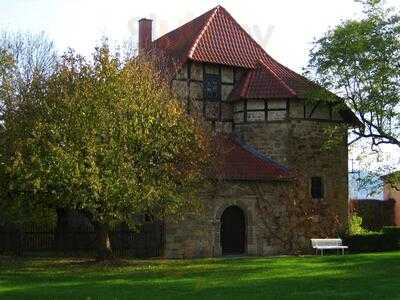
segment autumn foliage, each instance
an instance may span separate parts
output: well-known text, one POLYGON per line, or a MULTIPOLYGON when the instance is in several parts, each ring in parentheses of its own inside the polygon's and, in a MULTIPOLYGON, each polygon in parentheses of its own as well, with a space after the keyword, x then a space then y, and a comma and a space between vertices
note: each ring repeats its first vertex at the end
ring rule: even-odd
POLYGON ((187 115, 150 59, 123 59, 117 54, 113 54, 105 45, 96 49, 91 61, 70 51, 61 58, 55 71, 49 78, 38 77, 34 79, 25 95, 9 94, 6 103, 4 125, 1 132, 2 147, 0 156, 3 200, 0 206, 15 220, 28 220, 43 214, 43 210, 62 208, 78 210, 88 216, 98 230, 101 254, 109 254, 111 250, 107 233, 109 227, 122 222, 132 226, 138 225, 136 216, 149 213, 156 218, 176 218, 196 205, 197 192, 204 180, 209 158, 209 145, 207 133, 197 121, 187 115))

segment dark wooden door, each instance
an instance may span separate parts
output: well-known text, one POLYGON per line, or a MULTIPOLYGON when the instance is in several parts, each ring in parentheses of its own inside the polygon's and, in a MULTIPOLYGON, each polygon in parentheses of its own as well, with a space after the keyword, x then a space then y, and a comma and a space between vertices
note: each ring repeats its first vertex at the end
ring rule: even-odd
POLYGON ((226 209, 221 217, 221 240, 222 254, 224 255, 241 254, 245 252, 245 219, 243 211, 239 207, 235 206, 231 206, 226 209))

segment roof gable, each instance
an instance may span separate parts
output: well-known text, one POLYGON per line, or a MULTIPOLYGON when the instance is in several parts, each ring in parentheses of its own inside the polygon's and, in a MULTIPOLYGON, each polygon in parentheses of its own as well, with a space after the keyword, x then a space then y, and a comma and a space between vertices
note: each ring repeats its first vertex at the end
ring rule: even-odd
MULTIPOLYGON (((187 60, 246 68, 248 71, 230 96, 233 100, 242 98, 253 99, 286 98, 297 98, 304 99, 309 97, 311 93, 323 88, 279 63, 269 55, 265 51, 236 21, 221 5, 213 9, 161 37, 153 42, 153 48, 161 51, 172 58, 171 67, 175 73, 187 60)), ((349 108, 340 112, 349 123, 359 126, 359 120, 349 108)))
POLYGON ((279 90, 274 92, 277 97, 299 97, 303 95, 306 90, 312 87, 312 83, 302 76, 280 64, 267 54, 264 50, 236 21, 221 5, 217 7, 163 36, 153 42, 153 47, 163 51, 175 59, 178 65, 182 65, 188 60, 247 68, 248 69, 259 69, 260 64, 264 65, 264 70, 262 74, 258 71, 248 75, 251 77, 267 79, 270 83, 279 81, 279 90))
POLYGON ((208 62, 248 68, 255 68, 258 58, 262 57, 264 50, 257 43, 236 21, 222 6, 217 6, 213 11, 203 29, 196 40, 188 54, 189 58, 195 61, 208 62))

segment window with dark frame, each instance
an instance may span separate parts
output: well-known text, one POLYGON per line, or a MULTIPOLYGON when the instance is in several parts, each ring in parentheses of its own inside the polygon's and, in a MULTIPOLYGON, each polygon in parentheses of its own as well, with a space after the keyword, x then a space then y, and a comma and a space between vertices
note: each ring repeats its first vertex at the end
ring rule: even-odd
POLYGON ((221 100, 221 79, 219 75, 211 74, 205 74, 204 83, 204 96, 206 100, 219 101, 221 100))
POLYGON ((323 181, 321 177, 312 177, 311 180, 311 195, 313 199, 320 199, 324 198, 324 190, 323 181))

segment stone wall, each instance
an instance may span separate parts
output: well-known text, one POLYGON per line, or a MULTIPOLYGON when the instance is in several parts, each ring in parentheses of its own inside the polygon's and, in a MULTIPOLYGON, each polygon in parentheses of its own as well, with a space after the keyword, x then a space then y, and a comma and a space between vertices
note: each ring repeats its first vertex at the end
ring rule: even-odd
POLYGON ((348 166, 347 132, 345 128, 340 131, 342 142, 332 149, 325 149, 326 134, 325 130, 336 123, 318 121, 316 120, 288 119, 284 121, 236 125, 235 130, 244 141, 253 146, 276 161, 301 174, 305 181, 306 188, 305 197, 310 199, 311 177, 321 177, 323 182, 324 190, 325 195, 323 199, 313 200, 323 202, 337 212, 344 227, 347 226, 347 212, 348 184, 347 180, 348 166))
MULTIPOLYGON (((231 206, 239 206, 243 211, 245 216, 246 230, 246 255, 263 255, 280 253, 281 249, 275 245, 272 240, 268 240, 264 239, 264 233, 260 227, 261 223, 257 211, 257 197, 252 187, 251 183, 241 182, 224 182, 219 184, 217 189, 203 195, 201 200, 203 205, 203 209, 200 213, 186 215, 184 219, 177 223, 170 222, 166 224, 165 256, 176 258, 203 257, 220 256, 222 253, 220 242, 220 219, 225 209, 231 206)), ((278 193, 278 183, 276 187, 270 186, 269 195, 274 201, 278 201, 278 197, 273 196, 278 193)))
MULTIPOLYGON (((320 226, 324 221, 328 222, 326 206, 319 210, 319 219, 310 221, 305 211, 312 211, 319 205, 306 199, 302 201, 310 201, 299 203, 293 198, 289 199, 290 195, 296 194, 296 186, 294 182, 288 181, 254 182, 237 181, 235 182, 221 182, 213 192, 206 193, 202 196, 203 210, 199 213, 186 215, 182 221, 176 223, 168 222, 166 226, 165 256, 171 258, 213 257, 222 255, 221 243, 220 239, 221 217, 225 209, 231 206, 237 206, 244 211, 246 227, 246 247, 245 254, 259 256, 295 253, 310 253, 309 239, 317 235, 320 226)), ((332 232, 337 232, 341 229, 334 224, 329 222, 328 226, 332 232)))
POLYGON ((276 121, 278 122, 260 123, 254 123, 235 125, 234 132, 248 144, 253 146, 276 161, 286 166, 288 162, 288 156, 290 144, 290 139, 289 135, 290 131, 290 123, 286 121, 276 121))
POLYGON ((338 214, 339 220, 343 225, 343 230, 347 228, 348 180, 348 159, 347 132, 346 128, 341 129, 338 138, 341 142, 337 145, 330 148, 326 148, 326 130, 334 123, 306 120, 294 120, 290 122, 290 131, 288 135, 290 145, 288 155, 288 167, 303 174, 307 189, 307 198, 311 199, 310 191, 311 177, 321 177, 324 188, 324 199, 313 199, 311 200, 321 202, 329 207, 338 214))

